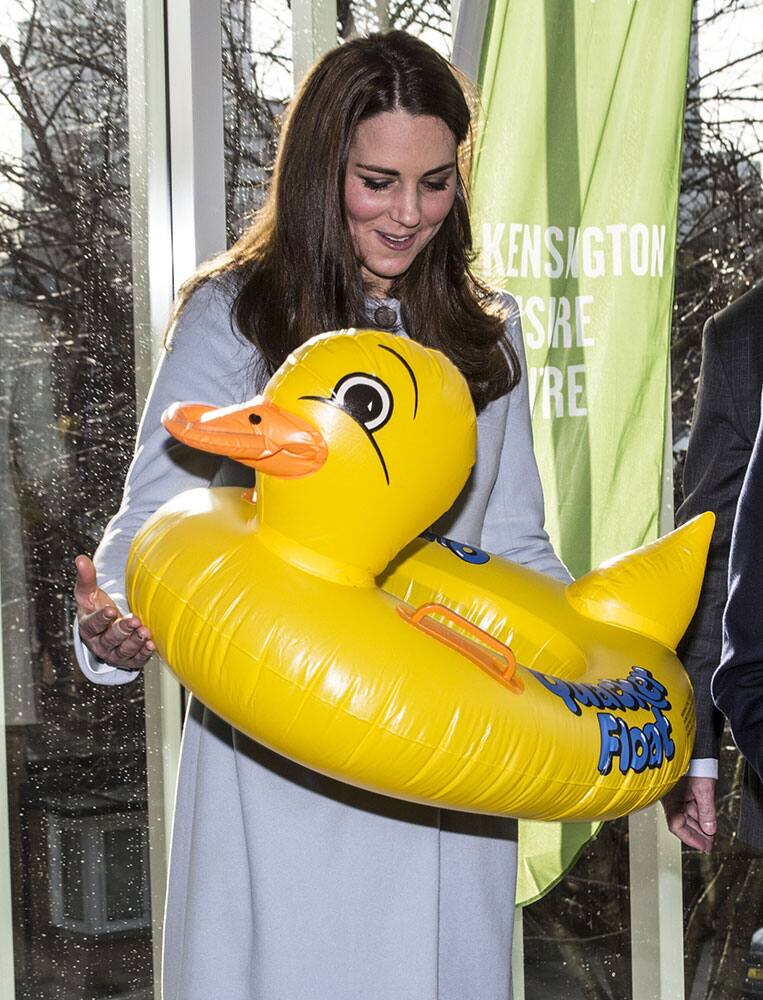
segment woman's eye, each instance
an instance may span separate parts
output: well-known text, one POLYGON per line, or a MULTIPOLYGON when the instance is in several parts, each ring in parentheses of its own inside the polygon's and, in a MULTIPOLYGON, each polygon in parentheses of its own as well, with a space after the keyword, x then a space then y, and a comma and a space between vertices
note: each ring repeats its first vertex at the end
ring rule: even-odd
POLYGON ((363 373, 355 373, 344 376, 337 384, 332 395, 333 401, 370 432, 377 430, 389 420, 393 407, 392 394, 384 382, 375 376, 363 373))
POLYGON ((448 185, 447 179, 442 181, 428 181, 424 182, 424 186, 429 190, 434 191, 442 191, 446 189, 448 185))
POLYGON ((365 187, 373 191, 381 191, 385 190, 389 187, 391 182, 386 180, 377 180, 370 178, 362 177, 362 181, 365 187))

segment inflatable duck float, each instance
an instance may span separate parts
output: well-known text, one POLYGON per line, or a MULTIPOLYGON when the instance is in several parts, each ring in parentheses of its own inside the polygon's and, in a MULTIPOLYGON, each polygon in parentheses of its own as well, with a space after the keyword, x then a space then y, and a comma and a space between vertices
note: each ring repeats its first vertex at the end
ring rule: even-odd
POLYGON ((223 409, 197 404, 176 404, 163 416, 166 429, 193 447, 229 456, 257 470, 256 494, 236 488, 196 489, 173 498, 149 519, 133 542, 127 571, 130 606, 152 630, 159 652, 183 684, 220 716, 261 743, 317 771, 377 792, 433 806, 523 818, 592 820, 618 817, 659 799, 680 778, 688 764, 694 736, 693 692, 674 650, 697 604, 713 517, 703 516, 651 545, 622 557, 567 586, 527 568, 427 531, 463 488, 475 459, 476 421, 467 385, 455 367, 439 352, 380 331, 345 331, 315 337, 292 354, 255 400, 223 409))

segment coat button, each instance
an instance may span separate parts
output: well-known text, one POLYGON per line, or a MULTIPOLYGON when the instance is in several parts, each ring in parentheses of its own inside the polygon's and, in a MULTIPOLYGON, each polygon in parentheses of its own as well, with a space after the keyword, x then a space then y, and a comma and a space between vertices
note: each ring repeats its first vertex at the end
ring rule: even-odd
POLYGON ((376 325, 385 329, 393 329, 397 323, 397 316, 395 310, 387 306, 383 305, 375 309, 373 316, 376 325))

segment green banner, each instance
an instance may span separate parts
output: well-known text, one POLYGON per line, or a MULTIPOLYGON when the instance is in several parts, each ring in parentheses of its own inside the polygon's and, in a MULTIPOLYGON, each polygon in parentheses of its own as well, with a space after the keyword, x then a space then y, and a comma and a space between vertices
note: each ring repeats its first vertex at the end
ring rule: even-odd
MULTIPOLYGON (((546 496, 547 526, 557 549, 575 577, 614 555, 648 542, 658 535, 662 497, 675 239, 681 157, 683 112, 691 18, 690 0, 494 0, 488 18, 480 75, 483 103, 482 133, 475 161, 473 200, 479 272, 492 283, 515 294, 522 311, 536 449, 546 496)), ((591 828, 523 825, 518 901, 534 899, 559 877, 592 832, 591 828)))

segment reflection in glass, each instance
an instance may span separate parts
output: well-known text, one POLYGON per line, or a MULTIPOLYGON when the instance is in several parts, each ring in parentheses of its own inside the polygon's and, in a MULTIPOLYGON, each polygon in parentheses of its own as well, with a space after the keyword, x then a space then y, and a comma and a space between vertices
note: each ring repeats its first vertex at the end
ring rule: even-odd
POLYGON ((687 849, 683 853, 683 864, 686 996, 692 1000, 737 1000, 763 996, 763 950, 754 936, 763 926, 763 856, 740 842, 736 832, 744 764, 727 731, 721 751, 719 789, 717 798, 718 826, 713 853, 706 855, 687 849))
POLYGON ((128 826, 104 832, 104 853, 106 861, 106 916, 110 925, 144 919, 148 917, 147 885, 142 881, 135 878, 135 872, 145 870, 145 860, 147 849, 147 840, 144 827, 128 826))
MULTIPOLYGON (((80 839, 75 830, 62 830, 59 845, 61 862, 60 887, 62 912, 64 919, 74 922, 83 922, 84 916, 83 883, 80 859, 80 839)), ((54 897, 57 893, 57 886, 52 886, 54 897)))
POLYGON ((603 825, 597 838, 587 846, 578 862, 559 884, 541 900, 524 909, 525 983, 525 1000, 545 1000, 550 997, 564 997, 568 1000, 631 1000, 630 934, 630 906, 627 819, 603 825))
POLYGON ((147 827, 142 696, 141 684, 116 690, 88 684, 76 668, 71 649, 73 555, 92 552, 119 500, 135 429, 124 13, 124 0, 17 0, 4 5, 0 59, 0 417, 5 467, 0 478, 0 580, 4 629, 2 654, 6 714, 16 996, 35 1000, 113 997, 148 998, 152 992, 150 924, 146 910, 147 857, 142 845, 147 827))
POLYGON ((421 38, 448 59, 452 43, 451 32, 451 3, 447 0, 420 0, 414 3, 402 2, 393 3, 382 0, 340 0, 337 5, 340 37, 346 39, 376 31, 400 29, 421 38))
POLYGON ((291 10, 285 0, 223 0, 221 5, 226 199, 226 215, 229 244, 240 235, 248 219, 264 200, 270 180, 277 136, 281 119, 292 91, 291 10))

